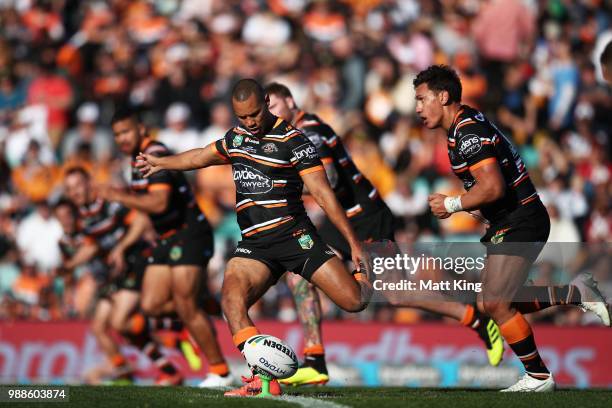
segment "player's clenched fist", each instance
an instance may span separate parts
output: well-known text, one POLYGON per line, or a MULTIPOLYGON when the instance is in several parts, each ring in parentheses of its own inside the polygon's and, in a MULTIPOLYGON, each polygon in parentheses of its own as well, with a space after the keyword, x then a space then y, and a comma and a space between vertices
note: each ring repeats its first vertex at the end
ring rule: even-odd
POLYGON ((428 200, 432 212, 437 218, 442 219, 448 218, 451 214, 447 212, 446 208, 444 204, 445 195, 437 193, 429 195, 428 200))
POLYGON ((135 166, 143 175, 146 178, 150 176, 163 169, 160 165, 159 161, 160 158, 154 156, 150 154, 147 154, 140 152, 136 158, 135 166))

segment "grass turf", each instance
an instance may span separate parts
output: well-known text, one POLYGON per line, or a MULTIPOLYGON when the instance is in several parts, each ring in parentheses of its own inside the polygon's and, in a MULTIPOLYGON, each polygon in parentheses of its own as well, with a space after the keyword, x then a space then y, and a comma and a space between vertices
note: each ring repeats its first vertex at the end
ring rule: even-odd
MULTIPOLYGON (((500 407, 525 408, 548 407, 612 407, 612 390, 560 390, 551 394, 503 394, 490 390, 430 389, 345 387, 341 388, 322 387, 308 388, 292 388, 286 389, 285 395, 290 396, 289 400, 246 398, 225 398, 222 391, 203 390, 190 387, 74 386, 69 389, 69 402, 58 405, 64 407, 70 406, 91 408, 102 407, 168 407, 173 408, 185 406, 212 407, 244 407, 251 406, 261 408, 270 407, 309 406, 325 408, 368 407, 386 408, 391 407, 450 407, 454 408, 469 407, 484 407, 491 408, 500 407), (303 397, 292 400, 292 397, 303 397)), ((29 403, 23 402, 16 405, 20 407, 32 406, 40 408, 40 403, 29 403)))

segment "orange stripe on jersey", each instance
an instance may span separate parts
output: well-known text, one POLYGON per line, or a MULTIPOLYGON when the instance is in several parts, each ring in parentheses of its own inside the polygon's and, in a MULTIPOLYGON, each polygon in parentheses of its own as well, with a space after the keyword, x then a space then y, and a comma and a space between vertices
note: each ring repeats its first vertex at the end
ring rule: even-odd
POLYGON ((464 126, 470 124, 472 124, 477 123, 475 121, 471 120, 463 123, 461 123, 461 124, 457 126, 455 130, 457 130, 464 126))
POLYGON ((148 186, 147 191, 169 191, 173 188, 172 187, 170 184, 162 183, 155 183, 157 184, 152 184, 148 186))
POLYGON ((462 113, 463 113, 464 110, 465 109, 461 108, 460 109, 455 115, 453 119, 453 124, 457 122, 457 120, 462 113))
POLYGON ((357 209, 346 213, 347 217, 347 218, 351 218, 351 217, 355 216, 363 211, 363 210, 361 207, 357 209))
POLYGON ((227 156, 226 156, 220 152, 219 151, 216 146, 216 143, 212 143, 211 145, 214 153, 224 160, 226 163, 228 160, 227 156))
POLYGON ((324 158, 321 158, 321 162, 325 164, 329 164, 333 163, 333 159, 328 157, 324 158))
POLYGON ((293 134, 281 139, 265 137, 262 138, 262 140, 273 141, 282 143, 287 141, 294 137, 301 135, 301 133, 297 132, 293 134))
POLYGON ((249 207, 256 205, 254 202, 248 202, 236 208, 237 213, 238 212, 243 210, 249 207))
POLYGON ((139 148, 140 151, 144 152, 147 147, 151 144, 152 141, 148 136, 143 139, 139 148))
POLYGON ((328 143, 326 144, 330 147, 335 147, 337 143, 338 139, 337 140, 337 135, 336 137, 332 143, 328 143))
POLYGON ((324 167, 322 165, 318 165, 316 166, 311 168, 305 169, 299 172, 300 177, 301 176, 311 173, 319 171, 324 171, 324 167))
POLYGON ((473 165, 469 166, 469 170, 472 171, 484 166, 488 164, 496 163, 497 162, 496 158, 491 157, 482 160, 478 162, 473 165))
POLYGON ((459 169, 453 169, 453 171, 455 174, 462 173, 471 169, 467 166, 464 167, 459 169))
POLYGON ((522 205, 524 205, 536 199, 537 197, 538 199, 537 194, 536 196, 526 199, 522 201, 521 202, 522 205))
POLYGON ((268 208, 272 208, 283 207, 287 206, 287 203, 277 203, 275 204, 269 204, 263 205, 263 207, 268 208))
POLYGON ((232 157, 242 157, 256 162, 270 167, 285 168, 292 167, 292 165, 290 164, 283 164, 273 163, 254 158, 250 156, 244 154, 238 153, 230 153, 231 158, 232 157))
POLYGON ((303 110, 299 110, 297 113, 296 118, 295 116, 294 122, 296 125, 296 127, 300 127, 299 124, 299 123, 302 119, 304 117, 305 113, 303 110))
POLYGON ((276 223, 261 227, 244 234, 245 237, 248 237, 260 232, 267 230, 272 229, 281 225, 293 219, 293 217, 289 217, 289 218, 280 221, 276 223))
POLYGON ((274 125, 273 128, 275 128, 280 125, 283 120, 283 119, 279 117, 278 119, 277 117, 277 120, 274 125))

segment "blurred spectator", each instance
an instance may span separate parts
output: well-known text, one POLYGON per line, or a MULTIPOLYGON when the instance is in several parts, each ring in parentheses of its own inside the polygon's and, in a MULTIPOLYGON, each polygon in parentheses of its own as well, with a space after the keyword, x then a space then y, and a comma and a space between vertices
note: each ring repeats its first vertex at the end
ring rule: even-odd
POLYGON ((90 102, 86 102, 79 107, 76 113, 77 119, 77 123, 76 127, 67 132, 63 140, 62 155, 63 159, 66 160, 76 154, 78 147, 85 143, 90 145, 94 157, 96 161, 105 162, 109 160, 113 152, 114 146, 111 134, 104 128, 98 127, 97 123, 100 113, 98 106, 94 103, 90 102))
POLYGON ((25 263, 34 267, 44 273, 48 273, 59 266, 61 261, 61 257, 58 243, 63 233, 61 226, 57 220, 52 216, 50 208, 46 202, 42 201, 36 203, 34 211, 20 222, 16 231, 16 241, 17 247, 20 252, 25 263))
POLYGON ((174 152, 178 153, 204 146, 197 131, 195 129, 188 126, 191 112, 188 106, 183 103, 175 103, 170 106, 166 112, 165 117, 166 128, 161 130, 158 135, 157 139, 163 143, 174 152))
POLYGON ((56 51, 52 48, 46 48, 41 51, 36 77, 30 82, 27 93, 27 100, 29 104, 42 104, 47 110, 47 122, 50 139, 54 147, 58 146, 62 133, 65 129, 68 123, 68 112, 73 100, 73 94, 71 86, 68 80, 55 72, 56 66, 55 60, 56 56, 56 51))
POLYGON ((12 170, 12 181, 16 192, 26 197, 29 201, 33 202, 46 201, 53 191, 57 184, 59 175, 58 169, 52 165, 45 165, 41 162, 40 155, 40 147, 37 141, 33 140, 29 145, 21 165, 12 170))
POLYGON ((201 137, 202 146, 205 146, 223 137, 232 124, 232 114, 227 104, 220 102, 216 102, 211 109, 211 124, 203 130, 201 137))

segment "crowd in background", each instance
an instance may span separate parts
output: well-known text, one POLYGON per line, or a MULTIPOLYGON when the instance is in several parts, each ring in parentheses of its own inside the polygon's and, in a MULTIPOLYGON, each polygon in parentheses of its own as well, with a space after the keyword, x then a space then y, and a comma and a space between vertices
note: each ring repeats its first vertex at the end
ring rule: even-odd
MULTIPOLYGON (((612 37, 612 2, 604 0, 240 0, 0 0, 0 319, 26 318, 44 320, 86 317, 97 285, 86 268, 63 272, 57 241, 63 232, 53 213, 53 204, 62 196, 62 174, 69 166, 83 166, 91 172, 96 183, 125 185, 128 165, 115 148, 108 121, 116 105, 127 103, 141 110, 150 134, 178 153, 219 139, 234 122, 228 96, 234 81, 249 76, 264 82, 277 81, 288 85, 302 109, 316 113, 336 130, 364 175, 373 182, 398 219, 397 241, 477 241, 485 225, 463 212, 439 223, 428 210, 428 193, 460 194, 463 185, 451 174, 443 130, 427 131, 414 116, 414 75, 431 64, 447 64, 457 69, 463 84, 463 102, 479 108, 493 120, 518 147, 551 217, 551 241, 605 245, 568 269, 547 261, 539 265, 535 281, 568 282, 576 272, 591 270, 612 295, 609 244, 612 228, 612 168, 611 164, 612 92, 601 80, 596 63, 599 52, 612 37)), ((228 165, 189 173, 199 203, 216 229, 216 253, 210 267, 210 289, 218 296, 225 261, 240 236, 235 220, 233 182, 228 165)), ((295 320, 292 301, 286 286, 274 287, 252 311, 253 316, 295 320)), ((408 322, 432 318, 415 311, 378 307, 353 318, 408 322)), ((582 314, 569 312, 540 317, 565 324, 585 322, 582 314)), ((325 316, 349 318, 325 302, 325 316)), ((322 215, 309 199, 306 204, 315 221, 322 215)))

